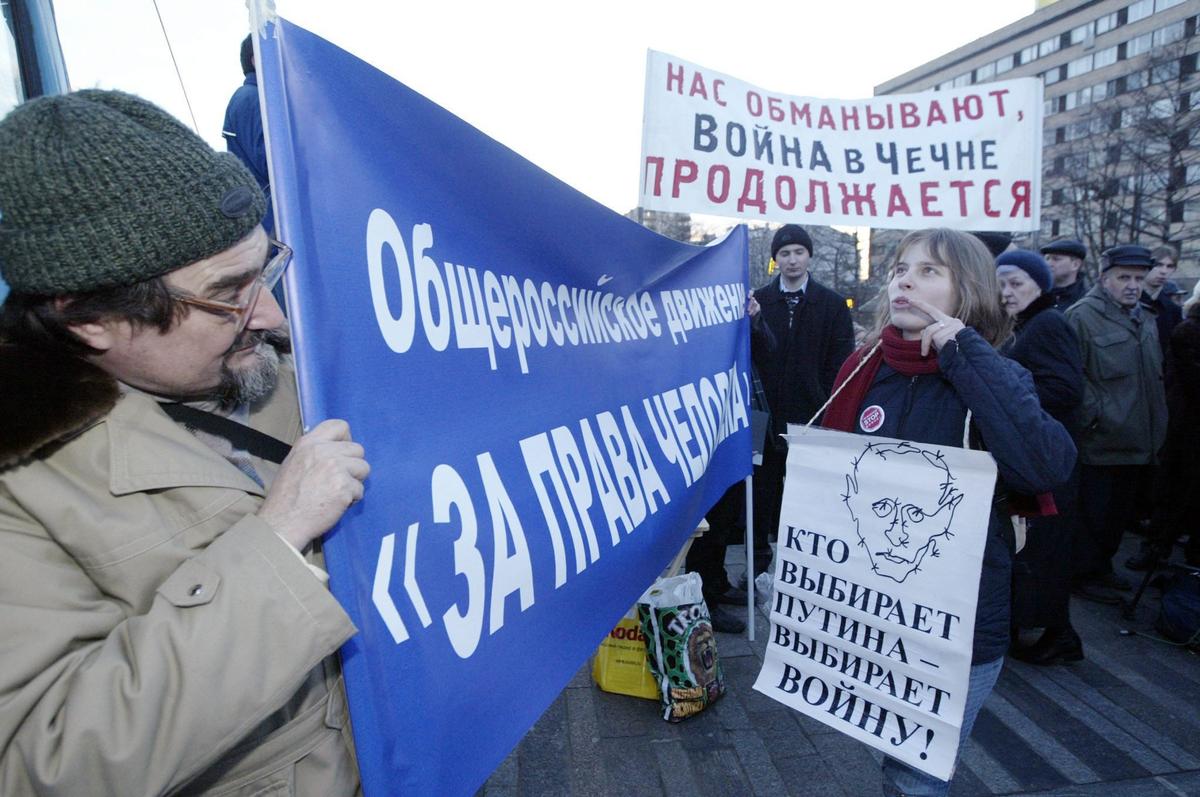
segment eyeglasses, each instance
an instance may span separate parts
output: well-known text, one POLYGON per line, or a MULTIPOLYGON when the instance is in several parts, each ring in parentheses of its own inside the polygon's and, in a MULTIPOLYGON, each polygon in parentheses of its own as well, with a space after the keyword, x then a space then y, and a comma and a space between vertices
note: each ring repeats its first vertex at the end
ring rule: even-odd
POLYGON ((259 296, 262 290, 271 291, 282 276, 290 262, 293 253, 289 246, 272 239, 269 242, 269 253, 260 271, 248 287, 249 292, 243 302, 235 304, 205 299, 171 291, 172 298, 181 303, 197 307, 217 315, 222 315, 236 320, 235 337, 243 332, 253 314, 259 296))

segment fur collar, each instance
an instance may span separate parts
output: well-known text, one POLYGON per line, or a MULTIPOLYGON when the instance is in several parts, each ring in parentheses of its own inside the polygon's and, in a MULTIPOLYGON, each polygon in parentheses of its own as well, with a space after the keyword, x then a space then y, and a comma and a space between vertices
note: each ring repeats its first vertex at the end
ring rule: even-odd
POLYGON ((26 460, 51 444, 63 441, 81 432, 103 418, 117 402, 120 394, 116 380, 100 369, 76 357, 17 345, 0 345, 0 471, 26 460))

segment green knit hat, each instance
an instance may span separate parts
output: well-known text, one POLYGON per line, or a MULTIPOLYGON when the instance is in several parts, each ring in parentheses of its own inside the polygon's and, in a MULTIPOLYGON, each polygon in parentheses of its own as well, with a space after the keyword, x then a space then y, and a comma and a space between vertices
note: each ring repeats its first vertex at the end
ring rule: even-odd
POLYGON ((0 123, 0 272, 13 290, 46 296, 134 284, 169 272, 225 250, 249 234, 261 222, 267 204, 251 173, 231 154, 217 152, 168 113, 139 97, 116 91, 84 90, 65 95, 34 99, 14 109, 0 123))

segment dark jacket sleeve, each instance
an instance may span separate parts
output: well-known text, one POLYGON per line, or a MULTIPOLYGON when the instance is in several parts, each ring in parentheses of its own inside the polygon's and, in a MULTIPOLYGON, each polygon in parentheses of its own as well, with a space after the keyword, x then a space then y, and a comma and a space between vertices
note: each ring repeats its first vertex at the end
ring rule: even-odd
POLYGON ((1067 481, 1075 464, 1076 449, 1067 429, 1043 409, 1038 399, 1030 373, 1018 363, 1001 356, 974 330, 968 327, 959 332, 953 344, 944 346, 939 355, 940 368, 972 413, 972 422, 979 431, 987 449, 996 460, 1000 476, 1009 487, 1018 492, 1032 494, 1049 492, 1067 481))
POLYGON ((854 336, 852 323, 849 311, 844 299, 837 293, 830 291, 830 298, 833 303, 833 322, 830 328, 831 338, 824 361, 821 365, 819 378, 822 391, 826 396, 830 395, 842 365, 854 350, 854 336))
POLYGON ((1014 350, 1015 358, 1031 373, 1037 394, 1043 408, 1058 419, 1069 418, 1081 402, 1083 394, 1083 370, 1078 341, 1064 317, 1055 310, 1046 310, 1033 317, 1020 345, 1014 350))
POLYGON ((775 351, 778 346, 777 338, 766 321, 761 311, 750 320, 751 344, 752 358, 756 361, 761 362, 763 357, 775 351))
POLYGON ((1177 326, 1173 332, 1170 340, 1175 379, 1182 393, 1192 402, 1200 401, 1200 315, 1191 315, 1187 321, 1177 326))

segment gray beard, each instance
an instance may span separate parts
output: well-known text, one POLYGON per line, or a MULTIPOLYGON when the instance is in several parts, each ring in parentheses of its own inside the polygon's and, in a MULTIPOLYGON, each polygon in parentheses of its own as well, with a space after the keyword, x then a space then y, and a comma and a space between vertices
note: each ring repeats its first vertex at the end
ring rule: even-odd
POLYGON ((245 333, 245 337, 236 344, 240 347, 248 342, 254 347, 253 360, 235 371, 230 368, 227 363, 222 363, 221 380, 217 390, 217 398, 220 408, 227 411, 239 405, 252 406, 269 397, 277 384, 281 355, 291 352, 290 338, 285 328, 271 330, 257 330, 245 333))

